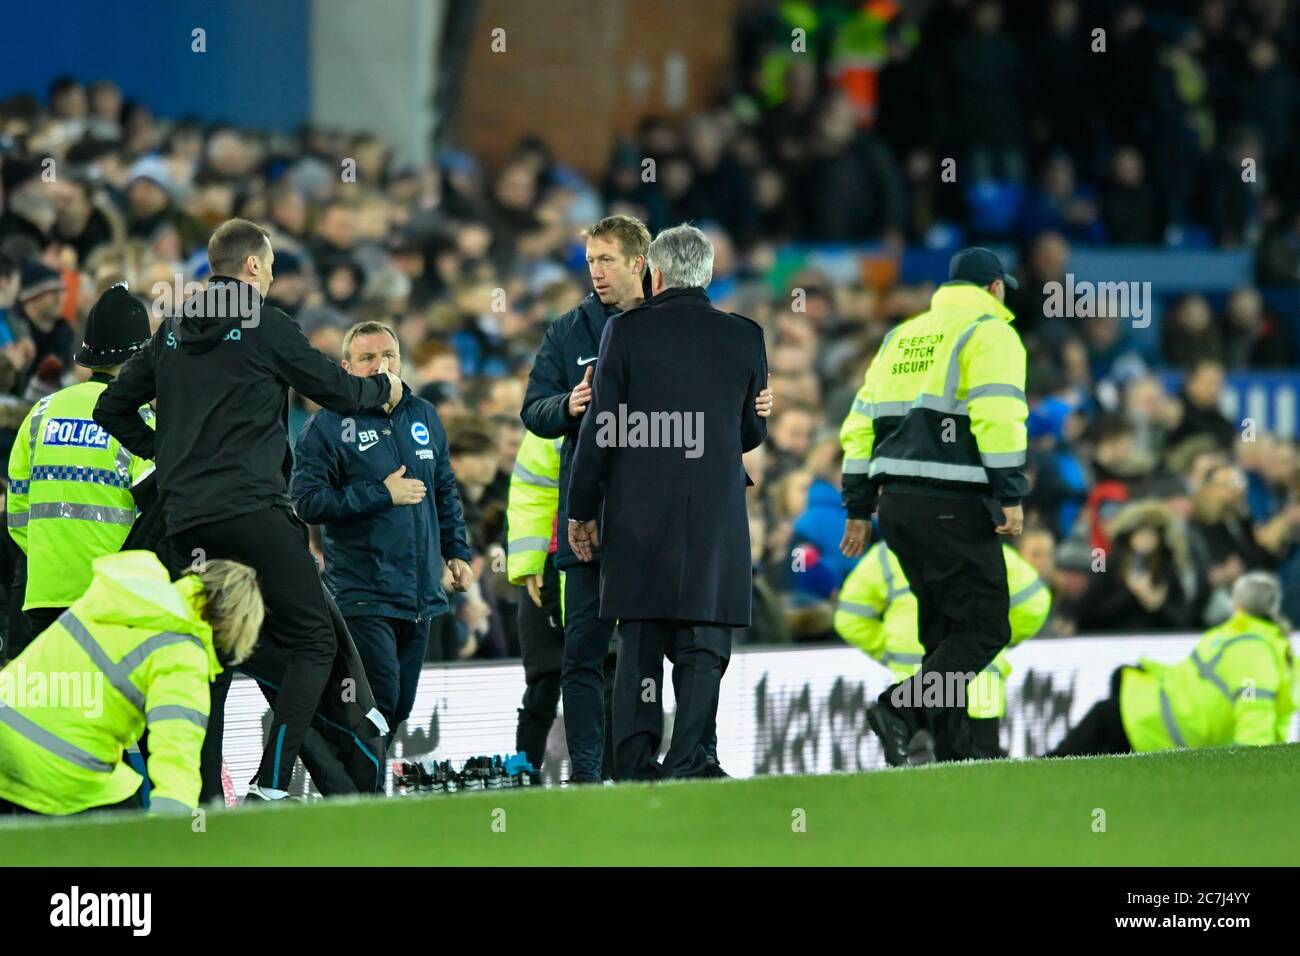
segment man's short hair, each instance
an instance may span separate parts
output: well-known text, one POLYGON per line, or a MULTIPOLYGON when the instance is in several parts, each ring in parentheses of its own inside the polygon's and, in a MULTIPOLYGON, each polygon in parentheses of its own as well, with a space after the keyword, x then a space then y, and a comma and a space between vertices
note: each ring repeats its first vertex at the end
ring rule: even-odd
POLYGON ((661 272, 666 288, 705 288, 712 279, 714 252, 712 243, 700 229, 687 223, 662 230, 651 243, 647 256, 649 266, 661 272))
POLYGON ((651 236, 646 226, 639 220, 631 216, 619 214, 603 218, 583 233, 586 239, 611 239, 617 241, 626 258, 632 259, 638 256, 646 257, 651 243, 651 236))
POLYGON ((400 356, 400 341, 394 329, 386 323, 371 320, 357 323, 350 327, 345 334, 341 352, 343 360, 351 361, 350 350, 352 342, 356 336, 380 333, 387 333, 397 345, 400 356))
POLYGON ((236 218, 227 221, 217 228, 210 239, 207 252, 212 274, 236 277, 242 272, 248 257, 265 255, 270 243, 269 233, 261 227, 245 219, 236 218))

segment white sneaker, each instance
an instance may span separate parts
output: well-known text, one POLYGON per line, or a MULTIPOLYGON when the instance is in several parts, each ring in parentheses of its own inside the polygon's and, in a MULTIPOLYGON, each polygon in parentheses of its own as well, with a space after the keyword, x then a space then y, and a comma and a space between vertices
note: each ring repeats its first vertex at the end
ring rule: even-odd
POLYGON ((292 799, 287 791, 270 788, 263 788, 256 782, 252 782, 249 787, 243 802, 272 802, 292 799))

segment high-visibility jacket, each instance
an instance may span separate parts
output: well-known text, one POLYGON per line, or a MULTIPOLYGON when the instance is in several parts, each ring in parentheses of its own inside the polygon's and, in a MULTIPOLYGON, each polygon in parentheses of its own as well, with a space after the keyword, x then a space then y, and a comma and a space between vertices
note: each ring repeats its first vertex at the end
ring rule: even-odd
POLYGON ((0 798, 44 814, 68 814, 124 801, 138 789, 143 779, 128 764, 123 753, 149 728, 148 771, 152 784, 150 810, 164 812, 196 808, 200 792, 200 757, 209 711, 209 683, 221 670, 212 642, 211 628, 202 618, 203 588, 197 576, 188 575, 173 584, 158 558, 148 551, 127 551, 95 559, 93 580, 83 596, 0 672, 0 798))
POLYGON ((1134 751, 1238 745, 1267 745, 1287 741, 1291 715, 1295 711, 1296 665, 1288 637, 1275 623, 1237 611, 1227 622, 1205 633, 1190 656, 1173 666, 1143 659, 1138 668, 1125 668, 1120 688, 1120 710, 1125 732, 1134 751))
MULTIPOLYGON (((93 410, 110 377, 98 374, 89 381, 69 387, 40 400, 30 411, 14 441, 8 463, 7 525, 10 534, 28 556, 27 584, 23 608, 66 607, 79 597, 90 583, 92 562, 97 557, 119 551, 137 514, 130 488, 152 470, 153 463, 135 456, 92 419, 93 410)), ((146 405, 140 413, 152 427, 154 414, 146 405)))
POLYGON ((510 481, 506 517, 507 533, 507 577, 512 584, 522 584, 527 577, 543 573, 547 555, 551 552, 559 501, 560 448, 563 438, 546 439, 526 431, 520 446, 510 481))
POLYGON ((844 452, 842 485, 844 501, 850 518, 870 518, 880 483, 946 488, 950 492, 993 497, 1005 504, 1018 504, 1028 490, 1025 468, 1027 445, 1025 385, 1026 352, 1010 322, 1015 318, 1008 308, 983 289, 965 281, 942 284, 932 298, 930 310, 895 327, 885 337, 840 432, 844 452))
MULTIPOLYGON (((917 602, 896 555, 881 541, 868 550, 848 577, 841 591, 833 626, 842 637, 891 669, 896 682, 907 679, 918 671, 924 652, 918 633, 917 602)), ((1010 596, 1011 647, 1035 635, 1045 623, 1051 608, 1051 593, 1031 565, 1012 548, 1003 544, 1010 596)), ((967 686, 968 712, 973 718, 1000 718, 1005 712, 1005 681, 1012 669, 1004 650, 967 686)))

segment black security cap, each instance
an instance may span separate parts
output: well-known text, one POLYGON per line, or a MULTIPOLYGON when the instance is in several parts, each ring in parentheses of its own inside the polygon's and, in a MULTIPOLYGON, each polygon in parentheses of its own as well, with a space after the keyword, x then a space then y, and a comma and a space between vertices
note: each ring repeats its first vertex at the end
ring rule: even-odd
POLYGON ((999 259, 992 251, 982 247, 971 247, 960 251, 954 255, 950 263, 949 279, 955 281, 966 281, 984 287, 1001 278, 1009 289, 1018 290, 1018 283, 1014 277, 1006 273, 999 259))

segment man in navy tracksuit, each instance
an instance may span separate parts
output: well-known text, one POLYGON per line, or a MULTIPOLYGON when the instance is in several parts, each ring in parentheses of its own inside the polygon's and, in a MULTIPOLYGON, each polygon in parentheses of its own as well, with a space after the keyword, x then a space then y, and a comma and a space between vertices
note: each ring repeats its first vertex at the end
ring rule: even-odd
MULTIPOLYGON (((295 447, 292 494, 299 517, 306 522, 321 525, 326 562, 325 581, 345 619, 360 654, 379 710, 390 725, 386 746, 412 709, 432 619, 448 611, 449 605, 441 583, 444 559, 451 572, 456 590, 465 591, 471 583, 471 553, 455 476, 451 467, 445 430, 433 405, 404 388, 403 397, 389 415, 378 412, 344 416, 324 409, 306 423, 295 447)), ((344 339, 342 368, 358 375, 400 366, 399 347, 393 329, 379 322, 363 322, 351 328, 344 339)))
MULTIPOLYGON (((600 556, 589 562, 579 561, 569 547, 567 534, 569 477, 574 447, 584 413, 592 399, 591 383, 606 321, 642 302, 650 235, 644 224, 630 216, 614 215, 601 220, 586 232, 586 258, 594 290, 575 309, 555 320, 549 327, 530 374, 521 415, 525 428, 542 438, 563 438, 559 483, 558 538, 554 564, 562 573, 564 644, 561 679, 564 720, 573 783, 597 783, 614 768, 604 767, 604 665, 616 621, 600 618, 600 556)), ((772 391, 764 387, 755 405, 759 416, 769 416, 772 405, 772 391)), ((677 556, 665 555, 664 560, 677 560, 677 556)))

